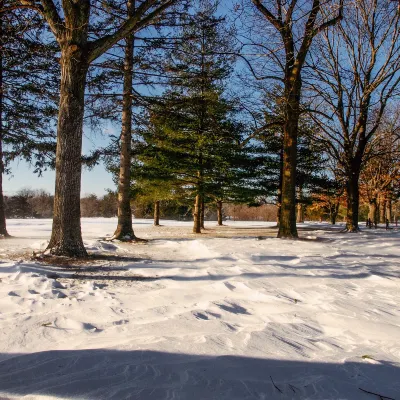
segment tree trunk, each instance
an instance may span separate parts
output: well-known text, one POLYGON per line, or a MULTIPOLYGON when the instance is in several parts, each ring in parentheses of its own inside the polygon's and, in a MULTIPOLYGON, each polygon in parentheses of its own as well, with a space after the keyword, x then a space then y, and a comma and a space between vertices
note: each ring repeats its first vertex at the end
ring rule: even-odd
POLYGON ((354 170, 350 172, 349 177, 346 184, 347 204, 346 225, 346 230, 349 232, 358 232, 359 230, 358 222, 359 212, 359 172, 354 170))
POLYGON ((336 223, 337 218, 339 210, 340 204, 338 200, 336 203, 330 204, 330 208, 329 206, 330 212, 330 221, 332 225, 335 225, 336 223))
MULTIPOLYGON (((277 195, 277 223, 279 229, 279 224, 281 213, 282 193, 283 170, 283 142, 282 145, 280 153, 280 166, 279 183, 277 195)), ((282 135, 283 137, 283 132, 282 135)))
POLYGON ((202 197, 201 206, 201 228, 204 229, 205 229, 204 224, 205 212, 205 208, 204 197, 202 197))
POLYGON ((154 226, 159 226, 160 214, 160 201, 156 201, 154 205, 154 226))
POLYGON ((304 204, 302 203, 303 199, 302 188, 300 185, 298 188, 298 193, 297 212, 297 223, 304 223, 304 204))
POLYGON ((386 201, 386 219, 390 221, 388 222, 392 222, 392 202, 390 198, 389 197, 386 201))
POLYGON ((296 225, 296 177, 297 155, 297 142, 299 118, 299 114, 301 86, 301 76, 295 72, 285 75, 285 95, 286 103, 283 145, 283 163, 282 186, 282 194, 278 238, 297 238, 298 236, 296 225))
MULTIPOLYGON (((0 236, 4 237, 8 237, 9 235, 6 228, 5 208, 3 192, 3 183, 4 165, 2 145, 3 145, 3 58, 2 47, 0 43, 0 236)), ((0 12, 0 38, 2 37, 3 25, 2 15, 0 12)), ((0 0, 0 9, 3 6, 4 2, 0 0)))
POLYGON ((193 233, 201 233, 201 195, 198 193, 196 196, 195 201, 193 217, 194 219, 193 233))
POLYGON ((386 217, 385 219, 386 213, 386 199, 384 194, 383 193, 380 197, 379 206, 379 222, 381 223, 385 223, 386 221, 386 217))
POLYGON ((377 209, 377 199, 375 198, 369 200, 369 212, 368 217, 373 224, 376 225, 377 221, 377 214, 378 216, 377 209))
POLYGON ((222 206, 222 201, 217 201, 217 214, 218 226, 222 226, 223 224, 222 206))
POLYGON ((61 47, 61 75, 60 98, 57 133, 56 176, 52 233, 48 248, 52 254, 61 256, 80 257, 87 256, 82 240, 80 220, 81 161, 82 141, 82 132, 84 112, 84 97, 86 78, 88 67, 85 53, 77 43, 79 38, 75 42, 70 38, 66 38, 61 47))
MULTIPOLYGON (((132 100, 133 78, 134 36, 130 35, 125 40, 124 78, 123 91, 122 118, 122 124, 120 144, 120 167, 118 189, 118 221, 117 228, 113 237, 119 240, 134 240, 135 238, 132 223, 132 217, 130 189, 131 183, 131 153, 132 131, 132 100)), ((128 18, 134 13, 135 8, 135 4, 134 0, 128 1, 128 18)))

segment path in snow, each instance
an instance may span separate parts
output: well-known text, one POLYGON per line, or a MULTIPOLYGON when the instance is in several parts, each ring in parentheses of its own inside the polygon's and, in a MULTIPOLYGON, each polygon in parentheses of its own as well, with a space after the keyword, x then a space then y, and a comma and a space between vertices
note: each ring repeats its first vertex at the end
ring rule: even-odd
POLYGON ((369 230, 360 234, 343 234, 322 229, 324 225, 315 224, 303 236, 317 237, 323 240, 284 241, 273 238, 274 230, 260 223, 235 223, 198 237, 190 234, 190 223, 168 222, 161 228, 153 228, 149 221, 139 220, 136 225, 138 237, 159 237, 147 244, 135 245, 106 242, 98 238, 112 233, 115 219, 83 219, 83 229, 86 246, 92 253, 118 255, 126 258, 95 261, 88 267, 53 266, 16 258, 15 253, 25 254, 45 247, 51 228, 50 221, 9 221, 10 233, 21 238, 0 241, 0 251, 3 255, 0 267, 0 395, 4 398, 144 399, 374 399, 359 387, 400 400, 400 231, 369 230))

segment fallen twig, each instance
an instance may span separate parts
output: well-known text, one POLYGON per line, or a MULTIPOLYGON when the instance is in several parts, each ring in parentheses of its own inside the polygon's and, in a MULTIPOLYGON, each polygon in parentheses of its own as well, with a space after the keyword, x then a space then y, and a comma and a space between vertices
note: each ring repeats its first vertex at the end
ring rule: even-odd
POLYGON ((394 400, 396 399, 387 396, 369 391, 368 391, 364 389, 360 388, 358 389, 364 392, 369 394, 374 395, 380 398, 380 400, 386 400, 384 399, 390 400, 394 400))
POLYGON ((281 389, 278 387, 277 387, 272 378, 272 376, 270 376, 271 382, 272 382, 274 387, 281 393, 283 393, 281 389))

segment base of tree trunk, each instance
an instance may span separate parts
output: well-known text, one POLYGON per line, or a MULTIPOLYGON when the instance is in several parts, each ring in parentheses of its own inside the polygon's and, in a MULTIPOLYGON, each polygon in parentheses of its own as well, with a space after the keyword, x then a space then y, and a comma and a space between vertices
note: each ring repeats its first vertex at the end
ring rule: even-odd
POLYGON ((89 255, 83 245, 73 245, 72 247, 70 243, 65 243, 53 244, 50 242, 46 250, 50 254, 54 256, 58 256, 76 258, 85 258, 89 255))
POLYGON ((12 238, 12 236, 6 232, 7 233, 0 233, 0 239, 5 239, 12 238))
POLYGON ((361 232, 361 230, 358 226, 356 227, 352 226, 354 227, 347 227, 340 232, 349 233, 357 233, 361 232))

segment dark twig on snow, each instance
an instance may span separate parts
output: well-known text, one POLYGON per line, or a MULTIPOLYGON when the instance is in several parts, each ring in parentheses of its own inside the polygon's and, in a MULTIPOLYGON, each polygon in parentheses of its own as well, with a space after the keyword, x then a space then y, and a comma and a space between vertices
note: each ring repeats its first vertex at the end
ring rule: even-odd
POLYGON ((272 382, 274 387, 281 393, 283 393, 281 389, 278 387, 277 387, 272 378, 272 376, 270 376, 271 382, 272 382))
POLYGON ((362 389, 363 388, 358 388, 362 391, 369 394, 374 395, 380 398, 380 400, 386 400, 384 399, 390 400, 394 400, 396 399, 386 396, 385 396, 381 394, 376 393, 362 389))

